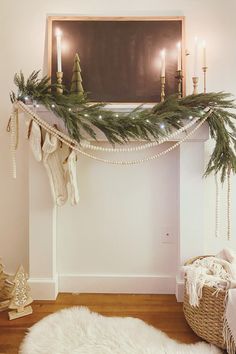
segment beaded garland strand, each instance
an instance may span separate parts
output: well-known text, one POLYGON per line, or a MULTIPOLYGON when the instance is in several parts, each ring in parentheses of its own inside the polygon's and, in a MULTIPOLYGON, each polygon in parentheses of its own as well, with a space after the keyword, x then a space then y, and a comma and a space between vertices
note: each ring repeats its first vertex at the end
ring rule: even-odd
MULTIPOLYGON (((140 159, 129 161, 116 161, 100 158, 96 156, 90 154, 86 152, 81 149, 76 141, 70 138, 65 134, 61 132, 43 120, 36 114, 30 110, 28 106, 26 106, 23 102, 19 101, 13 105, 17 108, 30 115, 31 119, 35 120, 38 124, 48 132, 56 137, 63 143, 72 149, 85 156, 98 161, 110 164, 119 165, 131 165, 140 164, 144 162, 150 161, 160 157, 175 149, 176 148, 194 134, 203 124, 208 118, 211 113, 211 110, 207 113, 203 119, 196 119, 201 121, 197 125, 192 131, 188 133, 179 141, 167 149, 159 153, 140 159)), ((138 151, 138 147, 135 148, 135 150, 138 151)), ((156 141, 154 144, 158 144, 156 141)), ((177 130, 177 135, 179 132, 177 130)))
POLYGON ((106 152, 111 153, 131 152, 140 151, 151 148, 156 147, 166 142, 182 133, 182 132, 187 130, 193 126, 200 119, 198 118, 194 118, 196 119, 190 120, 192 121, 181 128, 163 138, 162 138, 157 142, 158 141, 148 143, 134 147, 128 148, 106 148, 95 145, 88 144, 84 143, 80 144, 84 147, 82 148, 93 150, 106 152))
MULTIPOLYGON (((11 132, 11 149, 13 164, 13 174, 16 178, 16 166, 15 155, 18 138, 18 118, 17 113, 19 109, 27 114, 48 132, 56 137, 67 146, 81 154, 92 159, 106 163, 117 165, 133 165, 156 159, 170 152, 191 136, 207 120, 211 136, 216 143, 205 172, 205 176, 213 173, 220 176, 222 182, 227 181, 227 238, 230 239, 231 229, 231 203, 230 199, 231 191, 231 173, 236 173, 236 127, 233 121, 236 120, 236 115, 232 110, 236 108, 234 100, 230 98, 229 94, 223 92, 213 93, 215 92, 187 96, 180 99, 175 96, 170 96, 163 102, 154 106, 151 110, 138 107, 129 114, 116 114, 111 111, 104 110, 105 103, 93 104, 89 102, 87 94, 80 96, 71 95, 67 92, 57 95, 57 85, 52 85, 49 77, 39 78, 39 71, 34 71, 26 81, 22 72, 13 78, 18 90, 17 94, 11 91, 10 96, 14 108, 9 125, 11 132), (115 161, 101 158, 83 150, 99 151, 112 153, 141 151, 163 144, 184 131, 187 133, 184 137, 169 148, 159 153, 144 158, 131 161, 115 161), (68 135, 62 133, 41 119, 35 112, 40 103, 63 120, 67 129, 68 135), (83 135, 85 131, 92 140, 96 140, 95 127, 101 130, 113 147, 103 147, 83 141, 83 135), (149 141, 147 143, 133 147, 115 148, 116 143, 125 144, 130 140, 149 141), (35 102, 34 109, 34 114, 24 102, 35 102), (187 117, 192 121, 185 125, 187 117), (187 131, 196 124, 190 132, 187 131), (111 119, 115 116, 119 119, 111 119), (151 138, 155 141, 150 142, 151 138)), ((218 181, 216 175, 216 237, 219 232, 219 190, 218 181)))
MULTIPOLYGON (((176 148, 182 143, 191 137, 203 124, 208 118, 212 112, 212 109, 207 113, 203 119, 196 118, 178 130, 170 134, 163 138, 158 142, 153 142, 132 148, 120 148, 116 149, 108 148, 103 148, 98 146, 86 144, 78 144, 77 142, 55 128, 40 118, 35 109, 34 112, 30 110, 28 106, 21 101, 19 101, 14 103, 13 110, 10 121, 11 141, 11 147, 13 163, 13 175, 16 176, 16 168, 15 151, 17 147, 18 139, 18 110, 20 110, 28 115, 40 126, 70 148, 83 155, 92 159, 105 163, 116 165, 132 165, 139 164, 156 159, 167 154, 176 148), (100 158, 84 151, 80 148, 110 152, 129 152, 138 151, 158 146, 190 128, 199 121, 199 123, 179 141, 167 149, 161 152, 144 158, 131 161, 116 161, 100 158)), ((227 239, 231 240, 231 188, 230 169, 228 169, 227 180, 227 239)), ((219 190, 217 176, 215 174, 216 182, 216 237, 218 237, 219 227, 219 190)))

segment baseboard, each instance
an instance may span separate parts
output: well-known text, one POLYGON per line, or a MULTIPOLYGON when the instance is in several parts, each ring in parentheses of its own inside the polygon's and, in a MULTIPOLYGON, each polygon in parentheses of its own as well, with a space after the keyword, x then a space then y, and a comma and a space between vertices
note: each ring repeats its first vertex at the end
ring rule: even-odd
POLYGON ((177 276, 176 279, 176 287, 175 292, 177 301, 179 302, 183 302, 184 296, 184 280, 177 276))
POLYGON ((27 281, 31 289, 31 293, 34 300, 55 300, 58 294, 58 279, 57 277, 55 278, 31 278, 27 281))
POLYGON ((120 293, 143 294, 175 294, 175 276, 164 276, 136 275, 138 276, 130 275, 126 276, 122 275, 102 275, 60 274, 59 279, 58 286, 59 292, 67 292, 90 293, 120 293))

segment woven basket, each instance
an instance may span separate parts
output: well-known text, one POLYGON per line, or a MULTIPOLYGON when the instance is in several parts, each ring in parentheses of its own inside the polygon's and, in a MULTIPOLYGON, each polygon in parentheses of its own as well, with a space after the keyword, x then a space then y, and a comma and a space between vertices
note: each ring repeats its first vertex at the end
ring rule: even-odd
MULTIPOLYGON (((185 317, 189 325, 196 334, 200 337, 206 341, 215 345, 223 349, 226 349, 226 344, 224 343, 223 332, 223 319, 225 308, 225 301, 226 291, 222 290, 215 294, 214 294, 216 289, 208 286, 204 286, 203 289, 202 297, 199 303, 199 307, 194 307, 189 304, 189 298, 186 291, 186 286, 184 293, 184 302, 183 306, 185 317)), ((197 257, 186 262, 185 265, 191 265, 195 260, 205 258, 206 257, 197 257)))

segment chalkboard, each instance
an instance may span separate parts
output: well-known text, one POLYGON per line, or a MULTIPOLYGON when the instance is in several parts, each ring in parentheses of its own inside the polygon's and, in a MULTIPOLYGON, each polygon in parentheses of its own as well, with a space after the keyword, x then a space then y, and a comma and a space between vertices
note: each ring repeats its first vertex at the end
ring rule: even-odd
POLYGON ((63 82, 69 90, 72 73, 73 62, 75 54, 79 52, 84 90, 89 93, 90 101, 117 102, 156 102, 160 100, 160 52, 164 47, 166 51, 166 96, 177 92, 177 81, 175 77, 177 68, 177 50, 176 46, 178 42, 182 42, 182 54, 184 50, 184 18, 180 17, 174 18, 123 18, 59 17, 49 17, 49 73, 52 77, 52 81, 56 81, 57 62, 56 39, 55 32, 58 28, 62 33, 62 60, 63 82))

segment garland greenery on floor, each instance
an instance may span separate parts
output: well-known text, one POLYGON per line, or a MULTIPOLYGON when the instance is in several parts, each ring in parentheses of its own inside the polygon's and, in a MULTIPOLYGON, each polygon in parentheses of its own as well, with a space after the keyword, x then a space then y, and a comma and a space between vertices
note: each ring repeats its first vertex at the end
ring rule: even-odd
POLYGON ((56 91, 57 84, 50 84, 50 78, 46 76, 41 79, 39 77, 39 71, 34 71, 26 81, 22 72, 14 76, 14 82, 18 89, 17 95, 11 91, 10 96, 12 102, 19 100, 26 103, 30 102, 44 105, 48 109, 54 113, 63 120, 66 127, 71 138, 75 139, 79 144, 87 133, 92 139, 96 140, 96 136, 95 127, 102 131, 110 143, 114 145, 115 143, 124 144, 131 139, 148 141, 153 140, 157 141, 174 130, 180 128, 186 123, 186 119, 191 119, 197 117, 201 120, 209 113, 208 122, 211 136, 216 142, 215 147, 205 172, 205 176, 211 173, 220 173, 222 182, 223 182, 229 171, 236 173, 236 127, 235 123, 236 115, 233 111, 236 107, 235 101, 230 98, 230 94, 221 92, 192 95, 179 99, 174 95, 168 97, 164 102, 156 104, 152 109, 145 109, 140 106, 128 113, 116 113, 110 110, 105 109, 105 103, 90 103, 87 94, 78 95, 67 92, 59 95, 56 91))

